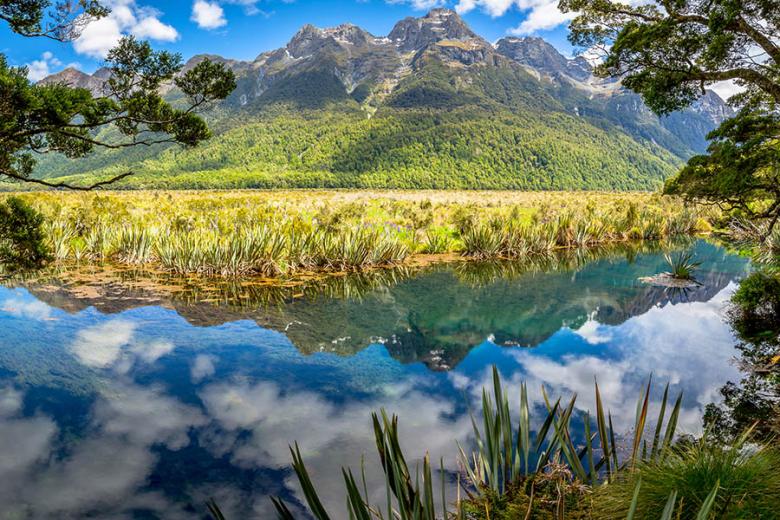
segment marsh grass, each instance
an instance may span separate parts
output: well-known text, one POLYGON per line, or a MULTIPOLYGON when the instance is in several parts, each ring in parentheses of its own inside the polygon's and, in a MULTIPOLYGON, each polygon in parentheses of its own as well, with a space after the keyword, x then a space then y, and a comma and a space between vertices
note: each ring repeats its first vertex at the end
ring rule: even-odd
POLYGON ((687 208, 679 200, 648 194, 610 194, 524 193, 404 192, 383 193, 363 192, 146 192, 91 194, 56 194, 42 192, 22 196, 47 218, 46 237, 55 258, 62 262, 107 262, 156 268, 179 274, 201 274, 211 276, 282 276, 309 271, 353 271, 400 264, 416 253, 436 254, 459 253, 474 259, 514 259, 545 255, 560 249, 583 249, 611 243, 664 238, 694 233, 713 216, 710 209, 687 208))

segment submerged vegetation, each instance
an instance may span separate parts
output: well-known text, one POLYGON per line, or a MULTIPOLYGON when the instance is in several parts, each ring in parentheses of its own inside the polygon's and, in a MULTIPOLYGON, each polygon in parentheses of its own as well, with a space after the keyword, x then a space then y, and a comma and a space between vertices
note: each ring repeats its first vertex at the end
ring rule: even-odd
POLYGON ((60 262, 114 263, 141 266, 179 274, 283 276, 298 272, 359 270, 378 266, 397 265, 416 254, 457 254, 476 259, 514 259, 545 255, 556 250, 582 248, 627 241, 654 240, 709 230, 716 213, 686 206, 672 198, 648 194, 524 194, 498 193, 487 199, 479 193, 437 192, 354 193, 350 192, 200 192, 145 192, 137 193, 73 194, 30 193, 22 197, 46 217, 45 237, 55 259, 60 262))

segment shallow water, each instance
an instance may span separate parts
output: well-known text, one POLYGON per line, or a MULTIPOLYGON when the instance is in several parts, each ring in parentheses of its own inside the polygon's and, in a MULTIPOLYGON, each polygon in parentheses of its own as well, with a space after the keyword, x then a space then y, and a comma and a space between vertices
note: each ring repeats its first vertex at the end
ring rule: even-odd
MULTIPOLYGON (((340 467, 375 461, 370 413, 383 408, 400 416, 402 441, 413 459, 426 453, 456 470, 456 439, 469 442, 468 409, 489 379, 491 366, 497 364, 515 397, 521 380, 527 381, 533 406, 542 414, 541 384, 553 395, 578 394, 578 409, 593 410, 593 381, 596 376, 618 431, 633 424, 637 395, 651 373, 656 383, 651 399, 657 406, 664 383, 670 382, 672 395, 684 391, 680 429, 697 433, 704 405, 718 398, 718 388, 739 373, 732 363, 734 338, 722 315, 729 296, 749 268, 747 262, 701 240, 691 245, 702 264, 697 274, 702 286, 685 292, 651 287, 637 280, 667 269, 659 251, 613 251, 532 266, 520 264, 451 264, 310 282, 304 286, 273 288, 237 283, 205 288, 193 283, 148 284, 138 278, 91 285, 62 276, 6 283, 0 294, 0 518, 190 518, 204 516, 206 498, 215 497, 230 518, 273 518, 270 495, 281 495, 295 506, 300 495, 289 465, 288 444, 297 440, 325 503, 337 519, 344 514, 340 467)), ((373 491, 376 501, 383 501, 383 485, 373 491)), ((376 471, 368 464, 369 481, 376 484, 376 471)))

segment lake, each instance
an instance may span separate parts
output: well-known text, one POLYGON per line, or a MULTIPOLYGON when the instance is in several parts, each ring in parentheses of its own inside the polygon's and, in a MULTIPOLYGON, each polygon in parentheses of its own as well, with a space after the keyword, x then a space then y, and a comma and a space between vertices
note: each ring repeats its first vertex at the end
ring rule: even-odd
MULTIPOLYGON (((288 445, 297 441, 327 508, 339 519, 344 511, 340 467, 358 468, 365 453, 369 482, 378 484, 371 414, 383 408, 399 415, 402 440, 411 460, 428 453, 452 472, 457 469, 457 441, 469 443, 470 415, 495 364, 503 375, 516 409, 521 381, 527 381, 533 409, 543 416, 542 384, 553 397, 578 393, 578 410, 595 410, 593 386, 596 377, 617 429, 627 433, 633 424, 637 397, 652 373, 654 383, 651 401, 656 407, 667 381, 672 395, 683 392, 680 431, 699 433, 704 406, 719 399, 719 387, 740 374, 733 363, 735 339, 723 316, 731 293, 750 268, 748 261, 703 240, 685 245, 702 264, 696 274, 701 285, 685 291, 650 286, 637 280, 669 269, 661 251, 651 246, 593 251, 529 263, 446 263, 278 285, 235 280, 210 284, 127 272, 88 272, 82 268, 4 282, 0 296, 0 518, 206 518, 205 501, 214 496, 229 518, 274 518, 270 496, 281 496, 295 508, 302 496, 291 468, 288 445)), ((377 485, 371 494, 381 502, 385 486, 377 485)))

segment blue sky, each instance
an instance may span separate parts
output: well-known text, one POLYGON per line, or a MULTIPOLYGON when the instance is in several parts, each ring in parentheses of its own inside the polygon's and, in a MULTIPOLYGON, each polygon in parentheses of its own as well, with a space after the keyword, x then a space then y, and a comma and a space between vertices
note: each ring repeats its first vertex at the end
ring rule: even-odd
POLYGON ((348 22, 361 26, 376 35, 386 35, 397 21, 407 16, 422 16, 432 7, 443 6, 456 9, 476 32, 491 41, 507 35, 537 35, 545 38, 566 54, 573 52, 566 39, 566 18, 556 10, 557 0, 334 0, 325 1, 305 0, 174 0, 153 2, 145 0, 107 0, 112 12, 109 18, 92 23, 74 43, 59 43, 41 38, 22 38, 11 33, 5 25, 0 26, 0 53, 5 54, 12 65, 27 65, 30 69, 30 78, 35 80, 71 65, 90 73, 99 66, 105 53, 122 34, 134 34, 140 38, 150 40, 156 48, 180 52, 185 59, 200 53, 209 53, 237 59, 250 60, 265 51, 283 46, 303 24, 309 23, 322 28, 348 22))

